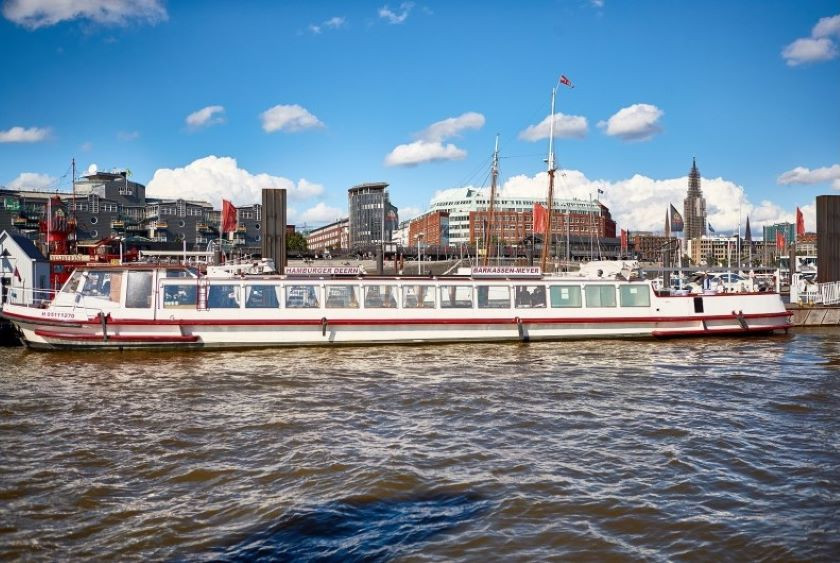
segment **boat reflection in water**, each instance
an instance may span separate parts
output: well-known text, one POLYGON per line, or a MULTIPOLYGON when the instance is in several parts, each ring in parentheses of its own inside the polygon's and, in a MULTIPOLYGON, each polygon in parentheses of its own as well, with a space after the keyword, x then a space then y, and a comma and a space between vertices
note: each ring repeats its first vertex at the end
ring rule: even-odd
POLYGON ((80 267, 44 309, 9 303, 3 307, 3 316, 19 327, 24 343, 33 348, 95 348, 196 347, 219 348, 297 345, 544 340, 629 337, 717 336, 727 334, 771 333, 790 328, 789 316, 778 293, 675 295, 655 291, 650 282, 634 277, 635 264, 627 262, 591 263, 574 277, 542 274, 538 267, 479 267, 460 275, 436 277, 375 277, 362 275, 356 268, 292 268, 284 275, 235 275, 225 272, 203 276, 187 268, 133 264, 80 267))

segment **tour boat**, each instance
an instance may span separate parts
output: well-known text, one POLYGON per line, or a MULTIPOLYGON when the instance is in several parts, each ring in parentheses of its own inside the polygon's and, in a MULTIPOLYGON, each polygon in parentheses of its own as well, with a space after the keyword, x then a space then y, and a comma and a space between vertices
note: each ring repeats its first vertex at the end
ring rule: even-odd
POLYGON ((219 348, 358 344, 499 341, 528 341, 626 337, 630 338, 767 334, 790 329, 789 315, 778 293, 730 293, 676 296, 655 291, 649 281, 633 278, 631 264, 613 262, 572 275, 542 274, 539 267, 476 267, 460 275, 435 277, 363 275, 357 268, 289 267, 283 275, 253 275, 221 273, 209 277, 182 266, 134 264, 79 266, 50 302, 37 307, 5 303, 2 316, 15 324, 25 345, 38 349, 117 349, 174 347, 219 348))

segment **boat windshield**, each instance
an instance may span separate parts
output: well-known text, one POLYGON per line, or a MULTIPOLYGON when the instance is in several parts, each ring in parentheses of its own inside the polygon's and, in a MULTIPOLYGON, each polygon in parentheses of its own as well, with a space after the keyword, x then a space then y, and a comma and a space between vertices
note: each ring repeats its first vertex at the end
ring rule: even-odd
POLYGON ((64 293, 76 293, 79 287, 80 283, 82 279, 82 271, 77 269, 73 273, 70 278, 66 281, 61 291, 64 293))

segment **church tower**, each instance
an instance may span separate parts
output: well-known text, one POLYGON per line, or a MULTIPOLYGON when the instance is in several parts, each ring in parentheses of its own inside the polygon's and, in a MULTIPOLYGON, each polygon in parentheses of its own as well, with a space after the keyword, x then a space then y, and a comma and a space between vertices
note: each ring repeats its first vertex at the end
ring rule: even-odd
POLYGON ((686 240, 698 238, 706 234, 706 203, 701 191, 701 180, 700 173, 696 165, 696 159, 695 157, 688 179, 688 193, 684 203, 684 212, 685 228, 684 235, 686 240))

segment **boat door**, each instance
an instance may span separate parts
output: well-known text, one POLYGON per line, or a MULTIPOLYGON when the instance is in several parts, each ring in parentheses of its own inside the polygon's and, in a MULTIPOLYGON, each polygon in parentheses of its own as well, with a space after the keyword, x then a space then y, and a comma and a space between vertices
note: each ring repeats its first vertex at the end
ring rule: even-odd
POLYGON ((151 269, 147 270, 132 270, 124 270, 125 280, 124 302, 123 305, 126 317, 131 318, 141 318, 154 319, 155 292, 153 291, 155 287, 155 271, 151 269))

